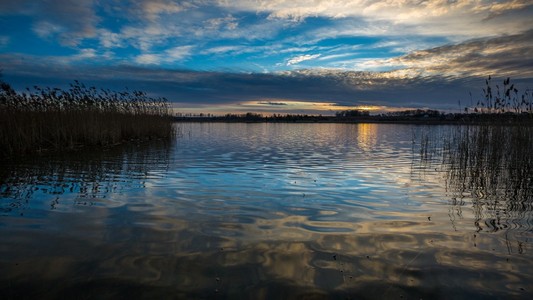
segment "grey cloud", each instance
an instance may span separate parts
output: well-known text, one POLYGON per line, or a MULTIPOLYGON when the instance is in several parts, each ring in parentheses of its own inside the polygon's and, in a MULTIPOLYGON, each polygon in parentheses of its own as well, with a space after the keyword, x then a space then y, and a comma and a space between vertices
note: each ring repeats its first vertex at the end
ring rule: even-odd
POLYGON ((64 0, 42 1, 16 1, 9 0, 0 2, 0 15, 13 14, 21 14, 31 16, 34 20, 32 27, 37 34, 42 37, 46 37, 57 36, 61 44, 71 46, 77 45, 82 39, 87 38, 94 37, 97 31, 98 18, 95 13, 94 8, 95 4, 93 0, 64 0))
POLYGON ((0 3, 0 15, 19 14, 28 14, 36 11, 38 3, 37 1, 27 0, 2 0, 0 3))
MULTIPOLYGON (((108 16, 114 16, 129 19, 116 29, 101 29, 98 38, 102 46, 109 48, 130 45, 140 50, 142 54, 149 54, 159 46, 175 46, 195 43, 199 48, 211 40, 231 39, 243 39, 247 41, 272 38, 281 30, 286 27, 288 21, 280 20, 271 21, 260 18, 244 26, 240 25, 242 15, 233 16, 231 11, 215 6, 210 6, 208 2, 202 1, 179 2, 163 0, 153 0, 147 1, 131 0, 128 7, 119 3, 115 6, 109 4, 104 5, 108 16)), ((230 48, 219 48, 213 51, 226 51, 230 48)), ((239 49, 232 54, 242 53, 239 49)))
POLYGON ((115 0, 110 4, 103 4, 109 12, 116 14, 122 14, 126 11, 128 17, 154 22, 158 21, 163 16, 178 13, 196 7, 194 3, 196 1, 184 1, 162 0, 131 0, 125 1, 115 0))
POLYGON ((9 63, 0 66, 4 71, 4 79, 19 89, 36 84, 64 87, 75 78, 88 84, 106 88, 121 89, 125 87, 144 90, 153 95, 166 97, 180 106, 202 106, 207 108, 221 104, 234 104, 246 101, 269 102, 276 103, 288 100, 341 103, 345 105, 374 105, 398 107, 431 107, 439 109, 452 109, 457 107, 457 99, 467 100, 470 87, 481 87, 482 78, 471 78, 467 81, 442 77, 410 78, 388 78, 381 73, 347 72, 338 72, 320 73, 303 71, 278 74, 199 72, 179 70, 166 70, 154 68, 143 68, 130 66, 96 67, 59 65, 52 69, 46 64, 33 63, 32 58, 7 59, 6 55, 0 55, 1 60, 9 63))
POLYGON ((390 64, 395 64, 402 65, 408 68, 416 68, 421 65, 425 73, 452 74, 456 74, 460 76, 485 76, 489 74, 525 78, 533 78, 533 29, 520 34, 490 38, 472 40, 460 44, 443 46, 421 51, 416 51, 404 56, 390 60, 390 64))
POLYGON ((258 102, 258 104, 274 106, 285 106, 289 104, 282 102, 265 101, 260 101, 262 102, 258 102))

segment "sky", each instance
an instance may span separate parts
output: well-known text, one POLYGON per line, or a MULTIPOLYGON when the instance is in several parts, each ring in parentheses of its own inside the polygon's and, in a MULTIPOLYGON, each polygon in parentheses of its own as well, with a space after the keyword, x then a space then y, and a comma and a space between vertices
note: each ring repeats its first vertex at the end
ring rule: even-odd
POLYGON ((457 112, 481 99, 485 79, 491 74, 496 84, 509 76, 521 92, 533 88, 533 2, 529 0, 494 1, 474 0, 396 0, 378 1, 356 0, 210 0, 188 1, 156 0, 0 0, 0 68, 4 80, 20 90, 36 85, 66 88, 74 79, 99 87, 120 90, 126 88, 146 91, 152 96, 164 96, 171 102, 176 112, 221 114, 242 112, 327 114, 346 109, 369 109, 373 113, 416 108, 426 108, 457 112))

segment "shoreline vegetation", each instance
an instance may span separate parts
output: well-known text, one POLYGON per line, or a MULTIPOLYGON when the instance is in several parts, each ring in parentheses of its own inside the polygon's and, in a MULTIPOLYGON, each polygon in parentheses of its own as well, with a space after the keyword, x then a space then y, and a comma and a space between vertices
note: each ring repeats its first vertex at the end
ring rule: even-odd
MULTIPOLYGON (((508 124, 533 125, 533 94, 531 89, 527 89, 524 93, 520 93, 512 82, 510 78, 505 79, 501 85, 493 85, 491 75, 485 81, 485 86, 482 90, 482 99, 478 100, 476 104, 462 108, 459 101, 460 113, 446 113, 429 109, 420 109, 397 111, 371 116, 369 111, 355 109, 336 112, 334 116, 291 114, 274 114, 270 116, 250 112, 243 114, 227 114, 223 116, 216 116, 209 114, 185 115, 179 114, 173 118, 177 122, 275 122, 308 123, 320 122, 325 123, 393 123, 437 125, 441 124, 474 125, 478 124, 487 125, 503 125, 508 124)), ((470 94, 471 103, 473 102, 472 95, 470 94)))
POLYGON ((363 111, 355 111, 351 110, 346 112, 355 112, 363 114, 350 116, 339 116, 307 115, 293 114, 265 116, 261 114, 252 113, 240 114, 230 114, 222 116, 198 115, 176 116, 172 118, 176 122, 200 122, 255 123, 381 123, 404 124, 439 125, 509 125, 517 124, 522 125, 533 125, 533 114, 526 113, 442 113, 437 111, 416 109, 377 115, 365 115, 363 111))
POLYGON ((141 91, 113 91, 88 87, 78 81, 71 84, 69 89, 64 90, 56 88, 43 88, 36 86, 21 93, 17 92, 7 83, 0 80, 0 158, 51 151, 67 151, 92 146, 105 148, 129 141, 140 141, 158 139, 170 139, 174 136, 173 121, 169 104, 166 98, 154 98, 141 91))

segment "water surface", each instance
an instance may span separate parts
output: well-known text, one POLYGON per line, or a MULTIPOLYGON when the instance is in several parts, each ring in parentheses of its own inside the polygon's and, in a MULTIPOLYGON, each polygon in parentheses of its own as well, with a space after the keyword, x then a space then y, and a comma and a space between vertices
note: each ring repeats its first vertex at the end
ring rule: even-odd
POLYGON ((473 186, 456 178, 483 178, 485 173, 467 166, 460 167, 445 154, 458 150, 445 145, 441 136, 451 136, 456 127, 370 124, 259 124, 179 123, 181 136, 171 143, 157 142, 141 146, 131 145, 108 150, 59 155, 42 155, 2 163, 0 175, 0 289, 7 298, 200 298, 254 299, 309 298, 369 299, 388 298, 420 299, 527 298, 533 296, 531 169, 500 178, 494 193, 483 194, 492 180, 473 186), (520 191, 514 198, 507 190, 520 191), (463 169, 473 170, 478 173, 458 172, 463 169))

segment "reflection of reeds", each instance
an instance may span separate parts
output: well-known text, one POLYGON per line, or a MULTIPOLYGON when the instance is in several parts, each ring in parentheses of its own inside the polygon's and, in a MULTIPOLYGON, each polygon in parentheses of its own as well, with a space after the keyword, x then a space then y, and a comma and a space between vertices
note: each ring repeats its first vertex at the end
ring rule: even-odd
POLYGON ((473 127, 457 127, 445 147, 444 161, 448 169, 448 184, 456 190, 469 193, 475 198, 483 199, 504 200, 510 210, 527 208, 531 210, 531 202, 533 202, 533 158, 531 154, 533 149, 533 127, 529 126, 477 126, 473 127))
MULTIPOLYGON (((4 162, 0 171, 0 204, 0 215, 22 212, 27 206, 39 207, 48 204, 37 203, 42 200, 49 201, 54 200, 50 203, 52 210, 58 206, 58 200, 63 197, 74 197, 79 200, 81 205, 91 205, 95 199, 101 199, 116 193, 121 193, 124 188, 144 187, 145 182, 152 172, 158 174, 167 171, 171 143, 162 140, 138 145, 125 145, 113 148, 108 151, 87 151, 72 153, 57 153, 44 156, 28 157, 10 162, 4 162)), ((60 201, 62 205, 68 206, 73 204, 60 201)))
MULTIPOLYGON (((462 206, 471 204, 475 218, 474 225, 477 231, 492 232, 505 231, 508 244, 511 232, 518 245, 522 245, 519 232, 532 230, 533 198, 533 126, 527 125, 514 124, 509 126, 498 125, 466 126, 454 126, 449 133, 439 137, 434 143, 443 142, 442 152, 438 155, 443 161, 442 167, 446 175, 446 187, 452 199, 452 206, 460 212, 462 206)), ((427 159, 426 152, 431 152, 430 146, 432 142, 422 140, 421 147, 421 158, 423 162, 427 159)))
POLYGON ((67 91, 54 88, 41 88, 36 86, 25 93, 17 93, 6 83, 0 82, 0 153, 4 155, 10 155, 37 151, 45 149, 72 149, 82 145, 112 145, 125 140, 138 139, 167 138, 171 137, 173 133, 169 107, 166 99, 149 97, 146 93, 138 91, 115 92, 108 90, 99 90, 94 87, 87 87, 76 80, 67 91))

